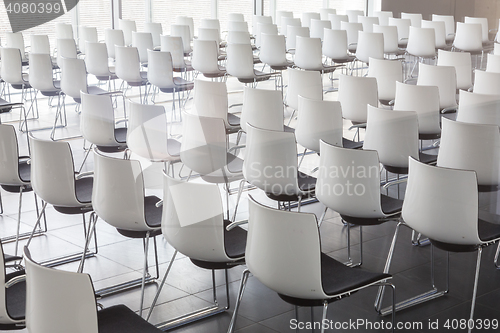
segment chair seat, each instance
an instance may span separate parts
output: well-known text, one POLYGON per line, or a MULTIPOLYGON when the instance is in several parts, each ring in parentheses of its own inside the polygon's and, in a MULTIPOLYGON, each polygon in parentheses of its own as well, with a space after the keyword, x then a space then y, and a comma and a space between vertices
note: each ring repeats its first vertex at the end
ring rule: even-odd
POLYGON ((91 204, 93 184, 93 177, 83 177, 83 178, 75 180, 75 192, 77 200, 81 203, 81 206, 67 207, 54 205, 54 209, 59 212, 65 214, 80 214, 92 211, 92 206, 91 204))
POLYGON ((419 153, 419 161, 426 164, 433 164, 437 162, 437 155, 427 154, 420 152, 419 153))
POLYGON ((32 191, 32 188, 30 184, 31 172, 31 168, 30 164, 27 164, 27 161, 28 160, 24 159, 19 161, 19 168, 18 166, 20 180, 27 184, 5 185, 1 185, 1 186, 5 191, 13 193, 19 193, 20 191, 20 187, 23 186, 23 192, 28 192, 32 191))
POLYGON ((343 137, 342 140, 342 142, 343 148, 352 149, 359 149, 363 147, 363 142, 357 141, 353 141, 343 137))
POLYGON ((270 79, 271 77, 274 73, 265 73, 258 70, 254 70, 254 77, 244 78, 242 78, 238 77, 238 80, 242 83, 251 83, 264 81, 270 79))
POLYGON ((118 145, 109 146, 97 145, 98 150, 99 150, 106 153, 110 153, 121 152, 126 149, 127 149, 126 139, 127 133, 127 128, 123 127, 119 127, 121 128, 115 128, 114 131, 114 135, 115 139, 118 144, 118 145))
POLYGON ((97 79, 101 81, 112 80, 118 79, 118 76, 115 74, 110 72, 108 76, 96 76, 97 79))
MULTIPOLYGON (((401 200, 394 198, 381 194, 381 208, 383 213, 387 215, 394 215, 401 212, 403 203, 403 200, 401 200)), ((385 222, 385 217, 381 217, 377 218, 378 217, 369 218, 348 216, 348 215, 341 214, 341 218, 345 221, 357 225, 365 226, 370 225, 376 225, 381 224, 385 222)))
POLYGON ((164 88, 160 87, 160 91, 164 92, 165 93, 170 93, 182 91, 192 90, 194 87, 194 82, 191 82, 186 80, 179 77, 174 77, 172 82, 176 85, 173 87, 164 88))
POLYGON ((207 175, 202 175, 201 178, 206 181, 212 183, 219 183, 230 182, 242 179, 243 177, 242 171, 243 165, 243 160, 234 155, 230 153, 227 153, 227 165, 223 168, 215 171, 207 175))
POLYGON ((167 142, 168 154, 172 156, 178 157, 180 156, 181 144, 180 142, 174 139, 167 139, 167 142))
POLYGON ((116 305, 99 311, 97 312, 98 326, 98 333, 134 333, 138 332, 147 333, 156 333, 163 332, 151 324, 124 305, 116 305))
POLYGON ((240 117, 237 116, 229 112, 227 118, 229 125, 234 126, 240 126, 240 117))
POLYGON ((9 102, 1 98, 0 99, 0 113, 3 113, 10 112, 13 106, 21 106, 24 104, 22 103, 15 103, 9 102))
POLYGON ((332 61, 335 63, 341 63, 339 64, 349 63, 353 61, 354 61, 355 57, 350 55, 345 58, 332 58, 332 61))
POLYGON ((295 129, 286 125, 284 125, 284 132, 293 133, 295 133, 295 129))
POLYGON ((500 224, 497 224, 493 223, 480 219, 478 219, 478 230, 479 238, 483 241, 491 241, 500 238, 500 224))
MULTIPOLYGON (((162 207, 157 207, 156 205, 161 199, 155 196, 148 196, 144 198, 144 203, 145 221, 148 226, 154 230, 150 230, 150 237, 154 237, 161 234, 161 225, 162 211, 162 207)), ((122 235, 126 237, 133 238, 145 238, 146 234, 148 230, 132 230, 118 229, 117 227, 117 231, 122 235)))
MULTIPOLYGON (((17 283, 6 289, 6 308, 9 315, 12 319, 17 320, 21 320, 25 318, 26 296, 26 281, 22 281, 17 283)), ((15 277, 25 274, 24 270, 22 270, 7 274, 6 275, 6 281, 8 281, 15 277)))
MULTIPOLYGON (((298 171, 298 175, 297 179, 299 188, 301 192, 302 199, 305 199, 314 196, 316 183, 317 179, 314 177, 298 171)), ((277 195, 270 193, 266 193, 267 196, 272 199, 277 201, 290 202, 299 200, 299 194, 283 194, 277 195)))

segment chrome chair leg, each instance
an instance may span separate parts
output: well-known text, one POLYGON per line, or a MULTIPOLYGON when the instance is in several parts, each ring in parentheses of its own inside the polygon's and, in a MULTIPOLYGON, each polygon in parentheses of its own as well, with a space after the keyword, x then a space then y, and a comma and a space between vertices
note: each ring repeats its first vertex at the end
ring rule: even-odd
POLYGON ((325 325, 322 324, 326 322, 326 321, 328 306, 328 302, 325 300, 324 299, 323 306, 322 318, 321 325, 321 333, 324 333, 325 331, 325 325))
POLYGON ((228 333, 232 333, 234 330, 236 319, 243 295, 250 272, 247 268, 242 274, 242 276, 239 290, 238 295, 236 301, 235 307, 231 321, 228 329, 228 333))
MULTIPOLYGON (((477 294, 477 290, 479 275, 481 262, 482 252, 482 247, 479 247, 478 250, 476 265, 475 275, 472 300, 470 315, 470 321, 473 321, 475 306, 477 294)), ((473 327, 469 327, 468 332, 469 333, 471 333, 473 327)))
POLYGON ((149 241, 150 235, 150 231, 147 231, 145 239, 144 256, 144 261, 143 274, 141 288, 141 296, 140 303, 139 316, 143 317, 142 316, 144 299, 145 284, 148 265, 147 257, 148 253, 149 241))
POLYGON ((499 265, 498 260, 500 253, 500 241, 499 244, 498 244, 494 259, 494 264, 497 269, 500 269, 500 263, 499 265))

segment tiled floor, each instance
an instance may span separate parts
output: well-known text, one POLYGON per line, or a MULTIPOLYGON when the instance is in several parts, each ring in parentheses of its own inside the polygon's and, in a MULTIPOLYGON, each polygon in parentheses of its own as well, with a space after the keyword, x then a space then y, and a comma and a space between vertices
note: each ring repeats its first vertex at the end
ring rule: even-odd
MULTIPOLYGON (((420 332, 433 331, 441 332, 449 331, 443 327, 447 320, 468 318, 471 304, 475 259, 475 253, 451 254, 450 292, 443 297, 398 313, 397 320, 405 325, 418 325, 404 331, 420 332), (437 321, 440 329, 432 329, 437 321)), ((143 254, 141 241, 127 239, 117 233, 114 228, 99 220, 97 227, 99 251, 95 258, 87 259, 84 272, 91 274, 96 289, 141 276, 143 254)), ((196 267, 185 257, 181 255, 176 258, 158 304, 152 313, 151 322, 155 324, 208 305, 212 298, 210 272, 196 267)), ((294 307, 280 299, 277 295, 254 278, 250 277, 239 313, 236 328, 241 333, 293 332, 294 307)), ((430 289, 430 247, 415 247, 410 244, 411 231, 402 227, 391 270, 399 301, 430 289)), ((48 233, 32 240, 30 249, 34 258, 41 261, 81 250, 83 245, 83 230, 80 216, 63 215, 48 207, 47 214, 48 233)), ((327 318, 333 321, 333 326, 364 320, 367 325, 377 326, 384 322, 390 321, 390 317, 379 317, 373 308, 376 288, 356 292, 350 297, 330 305, 327 318)), ((486 320, 500 320, 500 270, 495 269, 493 262, 496 246, 491 246, 484 251, 480 277, 475 318, 486 320)), ((362 268, 378 271, 383 269, 396 223, 389 222, 382 225, 363 228, 364 263, 362 268)), ((335 213, 329 211, 320 229, 323 251, 329 255, 343 261, 347 258, 346 228, 335 213)), ((231 307, 227 312, 174 330, 172 332, 225 332, 229 324, 243 267, 239 266, 229 270, 231 307)), ((0 233, 2 237, 15 234, 17 214, 18 195, 2 191, 4 212, 0 217, 0 233)), ((104 306, 123 303, 138 311, 140 289, 133 290, 100 299, 104 306)), ((32 193, 24 194, 21 231, 30 231, 36 219, 32 193)), ((161 195, 160 166, 147 164, 146 182, 149 192, 161 195)), ((39 98, 41 120, 30 122, 30 128, 50 126, 54 116, 54 108, 49 108, 46 99, 39 98)), ((160 235, 158 241, 161 277, 165 271, 171 259, 173 250, 160 235)), ((78 134, 78 116, 69 104, 68 109, 68 127, 57 131, 57 136, 78 134)), ((480 208, 499 213, 497 192, 480 196, 480 208)), ((228 79, 229 104, 242 102, 241 85, 234 79, 228 79)), ((438 288, 444 287, 444 252, 435 250, 437 283, 438 288)), ((84 155, 82 139, 72 139, 71 144, 74 154, 75 168, 79 167, 84 155)), ((146 286, 145 303, 148 311, 157 289, 156 283, 146 286)), ((359 228, 354 228, 351 233, 354 261, 358 258, 359 228)), ((310 170, 319 163, 317 155, 308 155, 302 166, 302 170, 310 170)), ((224 304, 225 294, 223 282, 223 274, 219 272, 216 276, 220 303, 224 304)), ((384 330, 362 325, 354 330, 352 326, 335 330, 339 332, 350 331, 371 332, 384 330)), ((316 203, 302 207, 303 211, 312 212, 320 216, 323 211, 323 205, 316 203)), ((237 218, 245 219, 247 214, 247 193, 244 193, 237 218)), ((298 321, 311 322, 311 311, 307 308, 300 308, 298 321)), ((259 201, 270 205, 274 204, 256 189, 250 193, 259 201)), ((19 133, 21 155, 27 153, 26 135, 19 133)), ((57 268, 76 272, 79 263, 71 263, 57 268)), ((49 130, 33 132, 35 136, 48 138, 49 130)), ((14 253, 13 243, 4 244, 5 253, 14 253)), ((17 115, 3 114, 2 121, 15 120, 17 115)), ((92 170, 93 164, 91 155, 83 170, 92 170)), ((314 309, 314 320, 320 321, 320 309, 314 309)), ((180 124, 173 124, 173 134, 180 133, 180 124)), ((259 87, 272 89, 273 83, 263 83, 259 87)), ((336 99, 336 93, 324 95, 329 99, 336 99)), ((165 101, 166 110, 170 109, 170 103, 165 101)), ((169 98, 162 95, 157 101, 169 98)), ((236 198, 230 198, 232 207, 236 198)), ((388 296, 383 304, 389 304, 388 296)), ((310 332, 309 328, 298 332, 310 332)), ((151 265, 154 257, 149 255, 151 265)), ((19 94, 12 97, 18 100, 19 94)))

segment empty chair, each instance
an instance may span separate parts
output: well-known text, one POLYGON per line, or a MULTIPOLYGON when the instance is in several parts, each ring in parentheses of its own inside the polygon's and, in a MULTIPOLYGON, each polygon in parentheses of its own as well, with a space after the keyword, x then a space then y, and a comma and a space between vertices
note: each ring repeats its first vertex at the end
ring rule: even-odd
POLYGON ((373 77, 357 77, 348 75, 340 74, 339 82, 338 99, 341 103, 343 116, 346 119, 350 120, 355 124, 366 123, 367 119, 367 105, 377 106, 378 104, 377 79, 373 77))
POLYGON ((487 61, 486 70, 487 72, 491 72, 500 73, 500 55, 488 54, 487 57, 487 61))
POLYGON ((59 22, 55 24, 55 33, 56 39, 71 39, 75 38, 73 32, 72 26, 73 25, 65 23, 59 22))
POLYGON ((161 43, 160 37, 163 33, 162 27, 161 23, 155 22, 147 22, 143 23, 145 24, 144 28, 145 32, 151 33, 152 38, 153 42, 153 47, 156 48, 160 47, 161 43))
POLYGON ((410 19, 411 21, 411 26, 414 27, 420 28, 421 27, 422 15, 421 13, 408 13, 402 12, 401 15, 401 19, 410 19))
POLYGON ((320 8, 319 11, 320 15, 320 19, 323 20, 328 20, 328 15, 331 14, 336 14, 336 9, 334 8, 320 8))
POLYGON ((373 32, 373 25, 378 25, 379 23, 379 21, 378 17, 360 16, 358 18, 358 22, 363 24, 363 31, 368 32, 373 32))
POLYGON ((136 22, 133 20, 119 19, 119 27, 123 32, 125 45, 129 47, 132 43, 132 32, 136 32, 137 31, 136 22))
POLYGON ((289 26, 287 32, 286 42, 286 46, 287 52, 293 54, 295 53, 296 45, 296 37, 299 36, 306 37, 310 37, 310 32, 309 28, 305 27, 297 26, 289 26))
POLYGON ((221 31, 220 23, 219 19, 206 18, 202 18, 200 21, 200 25, 198 26, 201 28, 216 29, 219 31, 219 35, 221 31))
MULTIPOLYGON (((30 53, 29 57, 30 63, 29 70, 30 84, 32 88, 39 92, 44 96, 53 97, 58 96, 61 90, 60 87, 60 81, 54 80, 53 75, 53 66, 51 58, 49 54, 39 53, 30 53)), ((36 99, 34 100, 38 103, 36 99)))
POLYGON ((29 310, 26 317, 26 324, 30 332, 35 333, 56 332, 60 330, 66 332, 82 330, 91 333, 110 333, 117 330, 126 331, 132 327, 136 332, 157 333, 161 331, 135 313, 124 305, 116 305, 99 311, 94 293, 94 287, 90 275, 53 269, 40 265, 33 260, 27 248, 25 248, 24 255, 26 266, 27 303, 29 310), (62 316, 66 317, 64 321, 59 320, 62 316), (48 302, 54 303, 47 307, 48 302))
MULTIPOLYGON (((229 31, 227 34, 226 38, 226 42, 229 44, 252 44, 251 41, 251 37, 249 32, 247 31, 229 31)), ((252 46, 252 50, 256 48, 252 46)))
MULTIPOLYGON (((211 40, 216 42, 219 47, 223 46, 221 45, 222 39, 221 39, 219 30, 212 28, 201 28, 201 26, 198 30, 198 39, 201 40, 211 40)), ((219 50, 219 55, 221 55, 221 50, 219 50)))
POLYGON ((388 18, 388 22, 389 26, 395 26, 397 27, 398 35, 398 42, 401 47, 406 47, 409 35, 409 29, 411 25, 411 20, 409 19, 392 18, 388 18))
POLYGON ((148 51, 149 49, 153 50, 154 46, 153 43, 152 34, 148 32, 138 32, 132 31, 132 46, 137 48, 141 65, 147 66, 148 62, 148 51))
POLYGON ((1 318, 0 323, 0 329, 5 330, 19 330, 25 328, 25 317, 26 295, 26 282, 23 276, 25 274, 24 270, 17 271, 6 273, 6 266, 16 261, 22 260, 22 257, 16 256, 9 256, 3 252, 2 244, 0 242, 0 262, 1 266, 0 279, 1 286, 0 293, 0 297, 2 301, 2 305, 0 307, 1 318))
POLYGON ((255 35, 255 46, 260 49, 261 45, 262 34, 267 34, 278 35, 278 29, 276 25, 272 24, 266 24, 258 23, 257 26, 257 31, 255 35))
POLYGON ((288 38, 289 36, 288 31, 288 27, 291 26, 296 26, 300 27, 302 26, 300 18, 288 17, 283 17, 281 21, 281 26, 280 33, 284 35, 288 38))
POLYGON ((184 53, 185 56, 190 55, 193 50, 192 45, 191 47, 191 42, 193 39, 191 35, 191 29, 189 25, 176 24, 172 24, 170 29, 171 31, 171 36, 180 37, 182 38, 184 53))
POLYGON ((432 21, 441 21, 445 23, 446 38, 447 42, 452 42, 455 36, 455 23, 454 16, 452 15, 444 15, 432 14, 432 21))
POLYGON ((261 36, 261 45, 259 57, 262 62, 263 63, 270 66, 273 70, 277 71, 281 71, 293 66, 294 63, 286 57, 286 43, 285 36, 281 35, 263 34, 261 36))
MULTIPOLYGON (((193 46, 192 67, 197 71, 205 76, 205 77, 212 78, 224 77, 226 74, 226 68, 218 64, 218 55, 219 47, 216 41, 210 40, 201 40, 197 39, 193 41, 193 46)), ((252 65, 253 63, 253 55, 252 57, 252 65)))
POLYGON ((323 100, 323 88, 321 75, 319 71, 310 71, 291 68, 288 72, 288 87, 285 98, 285 105, 295 111, 298 109, 298 95, 309 98, 323 100))
POLYGON ((324 29, 330 29, 331 27, 331 22, 328 20, 321 20, 313 19, 311 20, 310 29, 310 36, 314 38, 320 38, 323 42, 324 33, 324 29))
MULTIPOLYGON (((17 48, 12 48, 2 47, 0 50, 1 58, 2 60, 0 64, 0 76, 2 80, 11 85, 15 89, 21 89, 21 102, 25 102, 27 99, 27 89, 30 89, 31 87, 28 80, 29 78, 28 74, 22 72, 22 58, 20 50, 17 48)), ((9 96, 10 99, 10 93, 9 96)))
POLYGON ((281 30, 282 24, 281 26, 282 20, 282 18, 287 17, 293 17, 293 12, 291 11, 281 10, 277 10, 275 15, 275 19, 274 24, 276 24, 278 27, 282 35, 283 33, 281 30))
POLYGON ((238 21, 243 22, 244 20, 244 15, 241 13, 228 13, 227 16, 227 20, 230 21, 238 21))
POLYGON ((321 18, 320 13, 316 12, 303 12, 301 16, 301 18, 302 26, 311 28, 311 22, 313 19, 318 20, 322 19, 321 18))
POLYGON ((459 90, 460 101, 457 113, 457 121, 479 124, 494 124, 500 127, 500 95, 491 95, 468 92, 469 91, 459 90))
POLYGON ((255 35, 257 31, 258 33, 257 27, 259 23, 264 24, 273 24, 273 21, 271 16, 255 15, 253 15, 252 18, 252 34, 255 35))
POLYGON ((475 70, 475 77, 473 89, 474 93, 496 95, 500 95, 500 73, 481 71, 483 70, 475 70))
POLYGON ((435 40, 436 48, 439 49, 450 49, 450 47, 447 43, 446 38, 446 31, 445 22, 441 21, 434 21, 422 20, 421 27, 424 28, 430 28, 434 29, 435 35, 435 40))
POLYGON ((98 42, 98 39, 97 28, 95 27, 80 26, 79 29, 78 47, 80 52, 83 54, 86 54, 86 42, 98 42))
POLYGON ((488 19, 485 17, 473 17, 465 16, 464 19, 464 23, 480 24, 481 26, 481 33, 483 46, 491 46, 492 42, 492 41, 489 40, 489 34, 488 19))
POLYGON ((113 29, 106 29, 104 30, 105 36, 105 42, 109 58, 113 59, 114 61, 115 57, 115 46, 125 46, 125 43, 123 30, 113 29))
POLYGON ((367 75, 369 77, 373 77, 377 79, 378 96, 380 103, 384 105, 391 105, 394 101, 396 94, 396 82, 403 82, 403 66, 401 62, 402 61, 394 60, 376 59, 372 58, 369 61, 369 67, 367 75))
MULTIPOLYGON (((128 86, 139 86, 140 100, 145 102, 147 98, 147 86, 149 83, 147 76, 148 72, 144 71, 141 71, 139 54, 136 47, 128 47, 115 45, 115 65, 116 75, 122 80, 126 82, 128 86), (144 85, 144 99, 141 89, 144 85)), ((126 95, 126 89, 123 95, 126 95)))
POLYGON ((334 63, 341 64, 350 63, 356 58, 348 53, 348 46, 347 33, 345 30, 335 29, 324 29, 324 38, 322 46, 322 53, 334 63))
POLYGON ((248 25, 249 24, 245 21, 228 21, 227 24, 227 30, 228 32, 235 31, 249 32, 248 25))
POLYGON ((405 54, 405 50, 399 48, 398 35, 397 26, 391 26, 373 25, 373 32, 382 33, 384 37, 384 53, 387 58, 403 56, 405 54))
POLYGON ((417 81, 417 85, 432 86, 438 86, 439 89, 440 105, 441 110, 448 109, 455 109, 457 105, 456 97, 457 83, 455 66, 435 66, 422 63, 419 66, 419 73, 417 81))
POLYGON ((331 28, 335 30, 337 30, 341 29, 341 22, 349 22, 348 17, 347 15, 333 14, 329 14, 328 17, 331 23, 331 28))
POLYGON ((162 35, 160 45, 161 43, 161 51, 170 52, 172 59, 172 63, 174 72, 181 72, 186 73, 194 70, 190 61, 185 59, 183 49, 183 45, 182 38, 177 36, 162 35))
POLYGON ((114 68, 110 68, 108 64, 108 52, 107 47, 105 43, 95 43, 87 42, 86 47, 86 51, 85 62, 86 68, 89 74, 95 75, 98 80, 106 80, 110 81, 118 78, 114 72, 114 68))
POLYGON ((389 24, 389 20, 390 16, 392 19, 393 15, 392 11, 375 11, 374 10, 373 15, 379 19, 379 23, 378 24, 382 26, 388 26, 389 24))
POLYGON ((444 50, 438 50, 437 66, 454 66, 456 73, 457 85, 457 89, 467 90, 472 87, 472 65, 471 54, 467 52, 452 52, 444 50))
POLYGON ((48 35, 37 34, 33 34, 31 35, 30 36, 30 53, 36 53, 49 54, 50 56, 51 50, 48 35))
POLYGON ((438 166, 448 168, 466 170, 472 170, 476 172, 477 182, 479 191, 486 191, 497 190, 500 183, 500 134, 498 126, 494 125, 463 123, 458 121, 454 121, 444 118, 442 125, 443 127, 437 163, 438 166))
POLYGON ((75 40, 71 38, 72 39, 57 39, 57 65, 62 69, 61 59, 62 57, 69 58, 73 58, 73 59, 77 58, 77 48, 75 40))
MULTIPOLYGON (((410 26, 409 31, 409 35, 407 44, 406 49, 407 54, 417 57, 419 59, 415 63, 414 69, 418 61, 422 61, 425 59, 434 59, 436 56, 436 48, 435 33, 433 29, 429 28, 421 28, 413 26, 410 26)), ((410 75, 413 73, 413 69, 410 75)))
POLYGON ((456 30, 455 37, 453 43, 453 48, 463 51, 469 52, 472 54, 478 54, 482 53, 483 48, 482 43, 482 28, 481 24, 475 23, 468 23, 456 22, 456 30))
POLYGON ((339 101, 331 101, 311 99, 299 96, 298 118, 295 132, 297 143, 305 148, 318 153, 320 152, 320 140, 336 146, 348 148, 362 148, 363 142, 354 142, 343 137, 343 123, 341 105, 339 101))
POLYGON ((6 32, 6 42, 5 47, 10 48, 14 48, 19 49, 21 55, 22 61, 23 66, 26 66, 28 63, 28 55, 25 49, 25 45, 23 36, 21 32, 6 32))
POLYGON ((396 86, 394 106, 394 110, 403 111, 413 111, 417 113, 418 119, 418 124, 419 140, 428 140, 440 138, 441 132, 440 122, 439 89, 437 86, 424 86, 414 85, 397 82, 396 86))
POLYGON ((358 40, 356 50, 356 60, 363 62, 369 65, 370 59, 384 59, 384 37, 382 33, 378 33, 362 31, 359 31, 358 36, 358 40))
POLYGON ((258 82, 270 79, 274 73, 265 73, 255 69, 254 66, 254 59, 251 45, 247 44, 228 44, 226 48, 227 55, 226 70, 228 74, 237 78, 241 82, 246 84, 250 83, 255 84, 258 82))
MULTIPOLYGON (((280 298, 293 305, 308 306, 323 306, 322 318, 326 322, 328 304, 335 299, 341 299, 350 294, 371 285, 388 285, 386 281, 391 275, 374 273, 364 270, 348 267, 321 252, 320 235, 315 214, 280 211, 265 206, 258 203, 251 198, 249 204, 248 237, 246 251, 246 262, 248 269, 243 272, 238 296, 228 333, 233 332, 240 305, 244 301, 243 294, 250 273, 267 287, 276 292, 280 298), (303 242, 309 244, 305 248, 303 242)), ((322 333, 326 330, 324 325, 321 329, 322 333)))
POLYGON ((364 16, 364 11, 362 10, 346 10, 345 12, 349 19, 349 22, 356 23, 358 22, 358 17, 360 16, 364 16))
POLYGON ((325 65, 322 60, 322 50, 321 39, 317 38, 297 36, 295 41, 297 42, 294 60, 295 65, 300 68, 306 70, 315 70, 321 72, 322 74, 327 73, 333 72, 338 66, 333 66, 325 65))
POLYGON ((341 29, 347 31, 348 47, 349 51, 354 52, 356 51, 356 47, 358 42, 358 38, 359 32, 363 30, 362 24, 361 23, 353 22, 341 22, 341 29))
MULTIPOLYGON (((190 36, 189 41, 193 40, 194 36, 194 21, 192 17, 184 16, 177 16, 176 19, 176 25, 187 25, 189 28, 190 36)), ((172 27, 171 28, 171 34, 173 34, 172 27)))

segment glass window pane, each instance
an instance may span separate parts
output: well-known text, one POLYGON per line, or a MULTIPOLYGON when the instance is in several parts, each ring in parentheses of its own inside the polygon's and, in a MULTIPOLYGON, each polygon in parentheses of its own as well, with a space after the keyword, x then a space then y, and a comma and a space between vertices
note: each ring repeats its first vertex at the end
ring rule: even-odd
POLYGON ((210 0, 153 0, 153 22, 157 22, 162 23, 164 35, 170 33, 170 25, 175 24, 177 16, 188 16, 193 18, 195 27, 195 35, 200 21, 203 18, 210 18, 211 14, 210 0))
POLYGON ((80 0, 78 4, 79 20, 79 25, 93 27, 97 27, 98 34, 99 40, 104 40, 104 30, 111 28, 111 0, 80 0))
POLYGON ((146 19, 146 11, 145 0, 122 0, 122 19, 132 20, 136 22, 137 31, 144 31, 144 23, 146 19))

